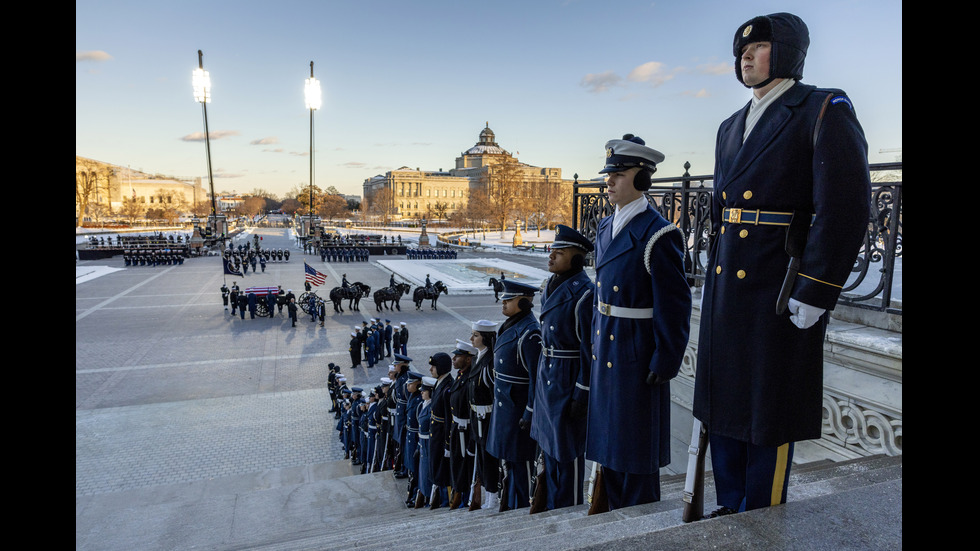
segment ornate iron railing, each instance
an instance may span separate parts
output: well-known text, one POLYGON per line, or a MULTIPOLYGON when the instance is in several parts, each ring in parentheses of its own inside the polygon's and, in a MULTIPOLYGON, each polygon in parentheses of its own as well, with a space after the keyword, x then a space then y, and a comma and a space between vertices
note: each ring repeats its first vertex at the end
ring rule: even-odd
MULTIPOLYGON (((902 313, 901 300, 894 291, 901 288, 902 226, 902 162, 870 164, 872 181, 871 192, 871 210, 864 242, 855 260, 851 275, 841 294, 840 303, 862 308, 898 314, 902 313)), ((685 173, 682 177, 654 179, 652 187, 646 194, 649 201, 661 214, 680 228, 687 237, 685 268, 692 286, 703 286, 710 228, 710 205, 713 179, 711 175, 693 176, 689 175, 690 163, 685 163, 685 173)), ((605 184, 597 181, 581 183, 575 178, 573 201, 573 226, 590 239, 594 239, 599 221, 613 211, 605 191, 605 184)))

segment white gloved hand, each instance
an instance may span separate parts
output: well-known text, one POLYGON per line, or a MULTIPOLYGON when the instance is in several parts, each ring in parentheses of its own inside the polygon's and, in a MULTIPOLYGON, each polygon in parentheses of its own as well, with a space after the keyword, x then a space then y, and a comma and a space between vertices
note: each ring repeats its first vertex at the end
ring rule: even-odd
POLYGON ((790 298, 788 302, 788 309, 791 313, 789 320, 800 329, 807 329, 814 325, 820 317, 827 310, 806 304, 800 302, 794 299, 790 298))

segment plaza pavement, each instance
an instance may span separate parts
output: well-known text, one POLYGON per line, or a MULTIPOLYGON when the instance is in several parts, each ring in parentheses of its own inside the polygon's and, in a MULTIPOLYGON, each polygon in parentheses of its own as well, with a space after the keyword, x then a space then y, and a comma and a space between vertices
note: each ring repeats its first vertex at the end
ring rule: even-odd
MULTIPOLYGON (((503 320, 492 294, 452 294, 441 296, 436 312, 426 304, 417 312, 409 296, 402 299, 400 312, 377 312, 373 300, 361 301, 360 311, 328 314, 323 328, 301 313, 294 329, 284 311, 273 318, 232 317, 221 305, 221 283, 237 281, 240 287, 281 285, 299 295, 304 289, 303 255, 286 229, 256 229, 264 247, 292 249, 289 262, 267 264, 266 271, 240 277, 224 275, 219 256, 192 258, 178 266, 125 267, 121 257, 76 262, 76 274, 86 274, 76 285, 76 550, 173 549, 199 547, 179 540, 180 527, 167 525, 182 522, 200 527, 223 526, 221 507, 175 512, 164 507, 175 495, 221 493, 236 485, 247 487, 272 486, 287 478, 305 479, 334 476, 329 470, 343 458, 326 387, 328 362, 340 365, 349 385, 374 386, 387 372, 388 360, 372 368, 352 369, 347 348, 353 326, 374 316, 406 323, 410 331, 408 350, 415 370, 428 374, 427 358, 437 351, 451 352, 457 338, 468 339, 472 319, 503 320)), ((329 276, 319 295, 338 285, 341 272, 376 289, 388 284, 389 270, 375 261, 334 265, 308 255, 309 263, 329 276)), ((499 259, 546 271, 547 256, 463 252, 460 259, 499 259)))

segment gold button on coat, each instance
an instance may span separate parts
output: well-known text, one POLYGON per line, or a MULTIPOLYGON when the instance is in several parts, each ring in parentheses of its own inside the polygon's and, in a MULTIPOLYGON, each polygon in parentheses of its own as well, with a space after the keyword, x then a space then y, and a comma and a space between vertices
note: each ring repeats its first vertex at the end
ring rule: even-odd
POLYGON ((751 193, 753 192, 748 190, 743 193, 743 198, 747 200, 751 198, 753 194, 751 193))
POLYGON ((746 272, 743 270, 738 270, 736 274, 739 279, 744 279, 746 276, 746 272))
POLYGON ((742 238, 743 238, 747 237, 748 233, 748 231, 744 229, 739 232, 739 236, 742 238))

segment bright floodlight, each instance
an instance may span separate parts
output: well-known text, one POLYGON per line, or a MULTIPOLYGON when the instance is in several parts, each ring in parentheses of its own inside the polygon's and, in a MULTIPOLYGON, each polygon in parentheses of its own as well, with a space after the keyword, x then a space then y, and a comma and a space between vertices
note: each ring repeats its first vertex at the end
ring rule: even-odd
POLYGON ((312 77, 305 80, 305 88, 304 92, 306 108, 313 110, 319 109, 322 105, 320 84, 318 80, 312 77))
POLYGON ((201 68, 197 68, 193 72, 192 80, 195 100, 202 103, 209 103, 211 98, 210 93, 211 85, 209 73, 201 68))

